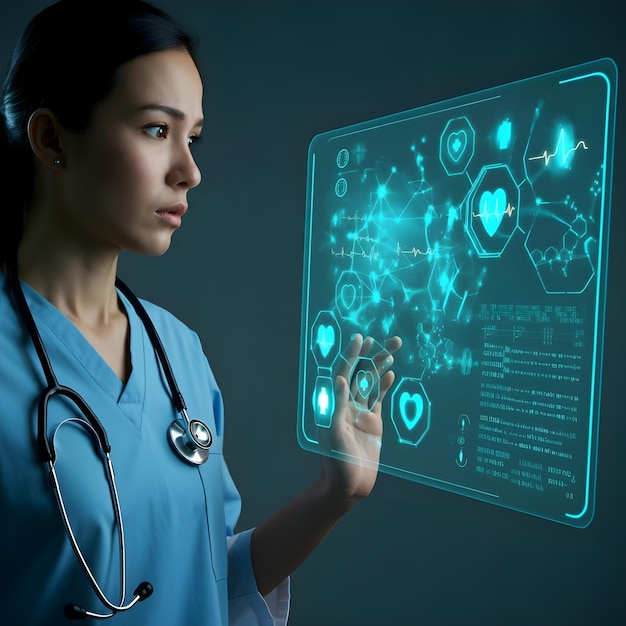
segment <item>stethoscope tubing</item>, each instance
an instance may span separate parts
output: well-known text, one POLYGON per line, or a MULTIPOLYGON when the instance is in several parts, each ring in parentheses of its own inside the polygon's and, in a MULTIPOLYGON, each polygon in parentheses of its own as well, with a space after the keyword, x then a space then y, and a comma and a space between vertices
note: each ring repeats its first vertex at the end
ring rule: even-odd
MULTIPOLYGON (((147 582, 141 583, 135 590, 131 601, 125 605, 126 583, 126 554, 123 522, 120 502, 110 455, 111 447, 104 427, 86 401, 73 389, 59 384, 15 271, 15 264, 8 264, 8 278, 19 312, 31 338, 41 364, 47 384, 39 399, 38 412, 37 446, 41 460, 48 465, 49 477, 70 543, 74 552, 100 601, 109 609, 111 613, 95 613, 74 605, 65 605, 65 616, 71 619, 87 618, 106 619, 122 611, 126 611, 152 594, 152 585, 147 582), (56 455, 54 441, 58 428, 69 422, 75 422, 88 431, 99 449, 104 464, 118 532, 120 556, 120 600, 118 604, 112 603, 99 586, 73 532, 55 469, 56 455), (52 437, 48 437, 47 411, 50 400, 58 395, 68 397, 80 410, 84 418, 69 418, 58 424, 52 437)), ((173 448, 182 459, 193 465, 199 465, 206 462, 212 441, 211 431, 203 421, 189 418, 186 405, 177 383, 170 363, 159 336, 147 312, 137 297, 120 279, 116 277, 116 286, 127 298, 139 316, 149 336, 168 383, 174 405, 183 420, 175 419, 169 430, 170 440, 173 448)))
MULTIPOLYGON (((115 522, 118 529, 118 541, 120 553, 120 583, 121 591, 119 603, 116 605, 110 602, 98 584, 73 532, 60 487, 53 459, 48 462, 50 478, 57 501, 58 506, 72 547, 91 583, 94 590, 103 604, 108 607, 111 611, 116 612, 127 610, 131 605, 124 607, 126 584, 126 558, 124 530, 120 504, 111 460, 108 452, 102 451, 104 458, 108 485, 113 504, 115 522)), ((78 418, 69 418, 58 424, 54 432, 53 441, 60 427, 68 423, 74 422, 87 429, 97 444, 99 437, 93 427, 87 422, 78 418)))

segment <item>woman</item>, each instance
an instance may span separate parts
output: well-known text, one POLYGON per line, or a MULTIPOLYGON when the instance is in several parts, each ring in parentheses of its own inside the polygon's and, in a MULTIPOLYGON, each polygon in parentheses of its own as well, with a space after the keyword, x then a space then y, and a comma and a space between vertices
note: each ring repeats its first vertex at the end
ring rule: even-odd
POLYGON ((0 587, 3 624, 63 624, 73 618, 114 618, 117 624, 286 624, 289 600, 288 577, 325 536, 340 517, 371 491, 376 477, 381 434, 380 403, 393 381, 391 353, 400 346, 397 338, 376 358, 382 398, 374 407, 357 407, 348 401, 348 381, 359 356, 368 353, 371 343, 356 335, 347 347, 336 376, 336 406, 331 433, 336 447, 358 460, 355 464, 324 460, 318 481, 260 527, 233 535, 241 504, 222 456, 223 421, 221 396, 196 334, 163 309, 144 301, 145 312, 115 276, 120 250, 159 256, 165 252, 188 207, 186 194, 201 181, 191 150, 202 128, 202 83, 191 38, 165 13, 139 0, 110 0, 97 15, 85 0, 60 0, 33 18, 18 44, 5 82, 4 101, 5 215, 0 233, 0 395, 0 556, 13 577, 0 587))

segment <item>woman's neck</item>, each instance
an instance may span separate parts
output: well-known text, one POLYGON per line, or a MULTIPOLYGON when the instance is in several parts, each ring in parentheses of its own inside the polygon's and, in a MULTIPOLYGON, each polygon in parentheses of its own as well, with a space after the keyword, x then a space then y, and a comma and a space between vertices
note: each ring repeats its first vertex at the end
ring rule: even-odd
POLYGON ((44 219, 31 218, 27 223, 24 234, 18 250, 17 269, 19 277, 44 297, 69 318, 91 327, 106 326, 120 311, 115 285, 118 256, 118 250, 105 249, 71 236, 67 231, 52 224, 46 224, 44 219))
POLYGON ((71 232, 32 220, 27 225, 18 250, 17 267, 18 276, 44 297, 71 321, 112 369, 123 383, 127 381, 131 371, 128 318, 115 290, 115 281, 119 251, 86 244, 84 239, 71 237, 71 232))

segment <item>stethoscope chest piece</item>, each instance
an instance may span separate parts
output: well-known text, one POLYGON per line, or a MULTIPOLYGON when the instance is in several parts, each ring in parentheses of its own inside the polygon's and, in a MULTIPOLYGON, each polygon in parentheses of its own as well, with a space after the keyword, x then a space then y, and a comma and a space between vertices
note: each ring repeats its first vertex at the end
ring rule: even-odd
POLYGON ((201 465, 207 461, 209 454, 209 449, 212 444, 212 435, 210 429, 202 421, 193 419, 188 421, 185 428, 179 420, 175 420, 169 427, 169 439, 174 449, 182 459, 192 464, 201 465))

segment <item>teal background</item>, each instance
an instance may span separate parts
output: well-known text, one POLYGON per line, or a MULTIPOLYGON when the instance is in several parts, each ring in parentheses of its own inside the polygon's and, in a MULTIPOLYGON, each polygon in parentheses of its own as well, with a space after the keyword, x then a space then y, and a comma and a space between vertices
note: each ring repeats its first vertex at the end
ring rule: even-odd
MULTIPOLYGON (((318 133, 607 56, 615 59, 623 82, 626 64, 622 9, 618 0, 497 2, 407 1, 316 2, 156 0, 200 36, 205 88, 205 139, 196 151, 204 182, 190 195, 191 208, 168 253, 160 259, 124 257, 120 274, 139 295, 165 306, 199 333, 226 400, 226 455, 244 501, 240 528, 258 524, 316 478, 320 458, 297 446, 296 422, 307 152, 309 141, 318 133)), ((618 94, 604 378, 599 443, 596 514, 588 529, 572 528, 381 474, 373 493, 337 525, 330 537, 293 576, 291 626, 448 625, 598 625, 623 623, 621 596, 626 582, 625 481, 626 420, 622 401, 625 342, 624 325, 625 141, 623 127, 626 101, 620 84, 618 94)), ((18 3, 1 0, 0 55, 5 70, 15 40, 31 15, 49 3, 36 0, 18 3)))

